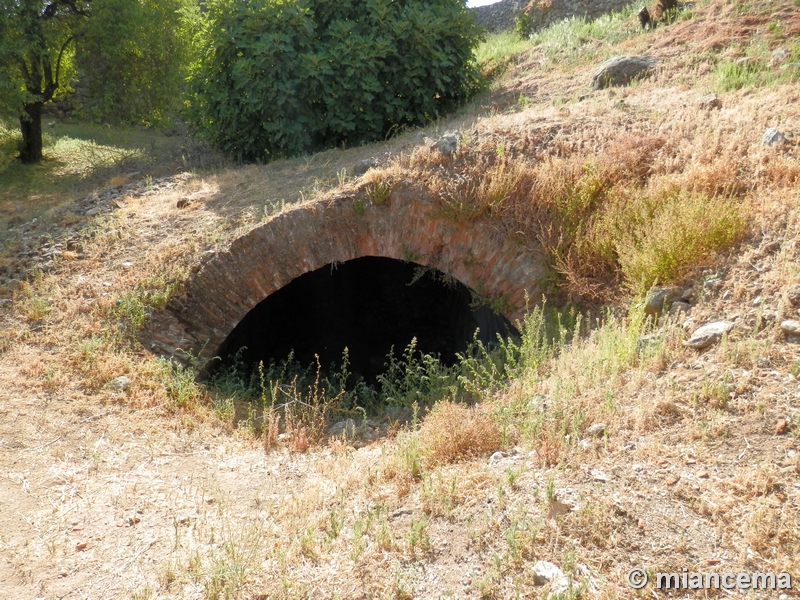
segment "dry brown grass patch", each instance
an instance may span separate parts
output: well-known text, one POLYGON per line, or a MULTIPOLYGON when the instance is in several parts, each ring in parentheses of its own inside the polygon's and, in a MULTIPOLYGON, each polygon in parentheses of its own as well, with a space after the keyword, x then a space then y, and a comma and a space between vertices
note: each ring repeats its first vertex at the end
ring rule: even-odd
POLYGON ((446 401, 438 404, 426 417, 418 433, 419 438, 424 446, 425 461, 429 466, 451 463, 491 453, 502 447, 502 436, 495 420, 486 411, 487 407, 471 407, 446 401))

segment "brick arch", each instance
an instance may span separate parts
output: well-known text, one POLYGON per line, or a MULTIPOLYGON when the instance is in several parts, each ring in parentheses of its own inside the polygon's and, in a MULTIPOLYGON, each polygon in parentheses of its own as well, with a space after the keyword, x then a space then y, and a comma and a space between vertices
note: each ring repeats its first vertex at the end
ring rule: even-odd
POLYGON ((478 295, 496 303, 512 323, 523 317, 527 298, 537 299, 540 294, 539 282, 544 274, 545 262, 543 253, 523 247, 483 221, 458 221, 444 215, 438 205, 408 184, 396 185, 386 202, 376 206, 363 194, 335 196, 331 199, 298 205, 275 216, 233 241, 227 249, 208 258, 185 284, 183 291, 172 298, 163 312, 153 316, 141 339, 154 352, 181 358, 180 349, 205 360, 213 357, 227 336, 248 312, 265 298, 301 275, 332 263, 340 263, 367 256, 385 257, 413 262, 439 270, 463 283, 478 295))

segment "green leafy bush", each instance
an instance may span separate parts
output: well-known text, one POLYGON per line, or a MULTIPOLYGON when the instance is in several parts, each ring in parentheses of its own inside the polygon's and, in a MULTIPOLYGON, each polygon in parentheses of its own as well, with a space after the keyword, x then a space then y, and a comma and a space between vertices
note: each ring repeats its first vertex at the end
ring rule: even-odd
POLYGON ((399 126, 424 122, 457 106, 477 88, 478 74, 472 53, 479 40, 476 26, 461 0, 438 0, 424 3, 417 0, 253 0, 247 3, 228 0, 208 0, 195 42, 200 55, 192 74, 191 120, 223 151, 240 160, 268 160, 343 144, 353 145, 382 138, 399 126))

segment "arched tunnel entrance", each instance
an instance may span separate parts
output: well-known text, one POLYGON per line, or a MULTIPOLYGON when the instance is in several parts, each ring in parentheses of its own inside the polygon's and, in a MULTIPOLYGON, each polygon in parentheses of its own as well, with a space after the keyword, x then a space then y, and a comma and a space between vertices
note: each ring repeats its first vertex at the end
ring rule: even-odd
POLYGON ((465 351, 477 331, 479 340, 486 344, 496 343, 498 334, 504 337, 515 332, 508 319, 485 306, 476 305, 472 293, 465 285, 440 271, 409 262, 388 258, 367 256, 336 264, 329 264, 300 276, 267 297, 250 310, 223 342, 218 352, 222 365, 229 364, 236 358, 249 371, 261 361, 266 365, 286 359, 290 353, 303 367, 313 364, 317 355, 324 370, 341 365, 344 349, 348 349, 349 369, 371 383, 384 370, 387 356, 392 349, 397 357, 415 337, 418 351, 439 356, 443 364, 454 364, 457 354, 465 351))
POLYGON ((243 358, 252 363, 265 358, 283 359, 293 347, 297 358, 310 363, 317 352, 323 360, 341 361, 341 350, 347 346, 353 366, 366 375, 373 374, 393 344, 397 356, 415 335, 421 350, 440 353, 445 362, 464 349, 477 323, 484 341, 494 341, 496 332, 524 317, 529 303, 541 298, 540 282, 546 271, 547 258, 538 246, 522 243, 493 223, 480 220, 456 220, 441 212, 441 204, 412 182, 395 182, 389 198, 377 205, 371 201, 366 187, 312 202, 298 204, 274 216, 214 251, 192 268, 191 275, 162 311, 155 312, 139 335, 145 348, 185 364, 204 365, 198 368, 206 374, 221 362, 213 357, 230 355, 244 345, 243 358), (492 315, 486 308, 472 310, 470 291, 502 308, 506 320, 492 315), (411 286, 420 264, 430 270, 411 286), (462 283, 447 287, 444 274, 462 283))

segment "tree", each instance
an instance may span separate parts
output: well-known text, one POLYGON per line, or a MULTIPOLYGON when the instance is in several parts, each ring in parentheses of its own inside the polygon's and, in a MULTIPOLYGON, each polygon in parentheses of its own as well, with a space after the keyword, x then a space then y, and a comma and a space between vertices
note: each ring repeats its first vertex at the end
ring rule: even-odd
POLYGON ((43 104, 52 99, 65 83, 64 70, 68 58, 67 53, 74 39, 74 33, 82 20, 90 14, 90 0, 0 0, 0 98, 5 108, 18 113, 22 135, 22 146, 19 157, 24 163, 36 163, 42 160, 42 134, 41 121, 43 104))
POLYGON ((422 123, 454 108, 477 88, 478 74, 473 54, 480 37, 463 0, 208 0, 196 43, 200 56, 191 76, 193 122, 221 149, 239 160, 267 160, 343 144, 356 144, 381 139, 401 125, 422 123))
POLYGON ((180 111, 189 48, 184 16, 193 9, 190 0, 92 0, 92 18, 86 21, 76 39, 75 64, 82 103, 79 107, 83 115, 97 121, 122 122, 133 124, 156 124, 168 122, 170 117, 180 111))

